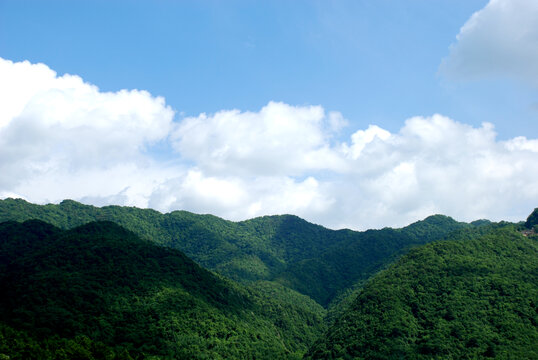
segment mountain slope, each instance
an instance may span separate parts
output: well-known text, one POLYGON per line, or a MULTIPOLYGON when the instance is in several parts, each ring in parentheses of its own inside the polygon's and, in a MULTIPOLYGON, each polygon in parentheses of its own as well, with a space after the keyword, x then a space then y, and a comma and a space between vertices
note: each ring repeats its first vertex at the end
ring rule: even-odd
POLYGON ((241 281, 273 280, 307 295, 326 307, 338 295, 357 282, 363 281, 411 247, 440 239, 459 229, 470 226, 440 215, 431 217, 402 229, 371 230, 364 232, 345 230, 333 231, 291 215, 267 216, 236 223, 208 215, 200 215, 178 210, 165 215, 153 210, 114 206, 99 208, 66 200, 57 205, 35 205, 19 199, 0 200, 0 221, 38 219, 49 222, 59 227, 66 229, 96 220, 106 220, 113 221, 145 238, 166 246, 181 250, 201 265, 233 279, 241 281))
POLYGON ((364 281, 412 247, 441 239, 448 234, 469 226, 442 215, 435 215, 401 229, 386 228, 381 230, 370 230, 363 232, 352 232, 348 230, 343 230, 336 232, 343 240, 331 246, 317 257, 300 261, 291 265, 277 277, 277 281, 313 298, 325 307, 341 292, 356 283, 364 281))
POLYGON ((531 214, 528 217, 524 225, 526 228, 530 229, 535 227, 538 226, 538 208, 535 208, 531 214))
POLYGON ((310 299, 273 283, 258 284, 249 289, 215 275, 199 266, 179 251, 158 246, 140 239, 134 234, 111 222, 94 222, 66 231, 33 219, 24 223, 8 222, 0 224, 0 288, 4 289, 0 302, 0 353, 15 358, 26 358, 24 353, 29 347, 49 355, 41 357, 62 358, 55 355, 73 348, 95 354, 112 353, 125 358, 155 355, 159 357, 186 358, 297 358, 323 329, 323 309, 310 299), (14 350, 20 338, 27 348, 14 350), (271 298, 278 298, 277 305, 271 298))
POLYGON ((115 222, 144 238, 182 251, 206 268, 217 270, 224 275, 237 280, 250 280, 269 279, 284 268, 286 264, 307 257, 314 257, 330 244, 339 240, 331 237, 332 231, 317 225, 311 224, 295 216, 288 215, 263 217, 236 223, 210 215, 199 215, 183 211, 176 211, 165 214, 149 209, 115 206, 97 207, 86 205, 70 200, 64 200, 60 204, 36 205, 20 199, 0 199, 0 221, 21 221, 37 219, 47 222, 64 229, 68 229, 93 221, 105 220, 115 222))
POLYGON ((306 358, 319 359, 354 358, 390 359, 395 358, 512 358, 525 359, 538 358, 538 287, 538 243, 536 237, 525 238, 509 227, 496 229, 485 235, 454 241, 446 241, 429 244, 412 250, 395 264, 372 279, 364 288, 350 307, 309 351, 306 358))

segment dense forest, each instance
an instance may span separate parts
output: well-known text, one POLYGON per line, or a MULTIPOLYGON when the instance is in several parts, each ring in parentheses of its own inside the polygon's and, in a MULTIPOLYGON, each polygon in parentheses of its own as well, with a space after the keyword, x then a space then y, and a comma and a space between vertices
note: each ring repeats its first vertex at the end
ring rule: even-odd
POLYGON ((537 358, 538 270, 537 246, 538 208, 522 223, 494 223, 484 220, 466 224, 438 214, 400 229, 389 228, 359 232, 348 230, 330 230, 291 215, 269 216, 234 223, 211 215, 198 215, 183 211, 162 214, 153 210, 114 206, 98 208, 67 200, 57 205, 35 205, 19 199, 0 200, 0 290, 0 359, 174 359, 178 358, 235 359, 364 358, 537 358))
POLYGON ((236 281, 247 282, 262 280, 276 281, 312 298, 323 306, 328 306, 334 299, 356 283, 367 279, 410 248, 447 237, 453 232, 473 225, 460 223, 446 216, 436 215, 401 229, 370 230, 363 232, 347 230, 333 231, 291 215, 267 216, 236 223, 210 215, 199 215, 183 211, 162 214, 153 210, 114 206, 100 208, 66 200, 57 205, 35 205, 19 199, 0 200, 0 221, 23 221, 31 219, 39 219, 64 229, 68 229, 93 221, 113 221, 143 238, 164 246, 178 249, 204 267, 236 281))
POLYGON ((368 359, 470 358, 537 359, 538 353, 538 243, 536 238, 524 237, 511 227, 504 227, 479 236, 468 231, 464 239, 433 243, 413 250, 396 263, 373 278, 363 289, 351 305, 310 350, 305 358, 318 359, 361 358, 368 359))
POLYGON ((298 358, 323 329, 323 308, 310 299, 280 285, 265 282, 246 288, 203 269, 179 251, 158 246, 140 239, 134 234, 110 222, 94 222, 66 231, 40 221, 31 220, 23 223, 7 222, 0 224, 0 288, 4 289, 0 302, 3 341, 0 345, 0 352, 13 358, 28 359, 34 351, 42 358, 75 358, 86 352, 95 357, 143 358, 153 355, 172 358, 298 358))

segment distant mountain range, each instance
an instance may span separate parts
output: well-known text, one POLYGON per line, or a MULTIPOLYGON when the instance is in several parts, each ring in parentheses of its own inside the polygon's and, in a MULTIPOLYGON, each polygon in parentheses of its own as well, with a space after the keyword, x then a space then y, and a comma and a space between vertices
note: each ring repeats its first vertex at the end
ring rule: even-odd
POLYGON ((521 347, 520 356, 536 340, 537 306, 537 263, 535 227, 538 223, 537 209, 522 223, 492 223, 486 220, 463 224, 443 215, 435 215, 400 229, 389 228, 359 232, 348 230, 330 230, 292 215, 268 216, 240 222, 230 222, 211 215, 199 215, 183 211, 162 214, 154 210, 115 206, 95 207, 68 200, 56 205, 35 205, 19 199, 0 200, 0 284, 5 294, 0 303, 0 355, 12 358, 54 358, 112 359, 145 358, 229 358, 250 359, 301 358, 305 353, 312 358, 427 358, 439 354, 447 358, 502 356, 513 351, 513 346, 521 347), (482 286, 469 286, 469 282, 489 281, 493 285, 504 269, 511 275, 500 285, 520 288, 501 298, 482 286), (477 330, 487 328, 462 310, 477 307, 481 320, 495 323, 486 336, 477 330), (433 326, 444 316, 450 318, 450 331, 433 326), (505 303, 516 303, 527 315, 515 314, 505 303), (511 336, 519 336, 523 331, 529 335, 520 341, 506 341, 511 336), (446 315, 439 308, 453 306, 452 315, 446 315), (445 293, 458 295, 433 301, 445 293), (465 276, 450 268, 456 264, 465 276))
POLYGON ((38 219, 64 229, 68 229, 93 221, 112 221, 155 243, 180 250, 205 268, 215 271, 231 279, 244 282, 259 280, 275 280, 312 298, 324 306, 328 306, 335 297, 357 282, 365 280, 412 246, 420 245, 447 237, 451 233, 474 225, 457 222, 446 216, 436 215, 401 229, 386 229, 361 232, 346 230, 330 230, 291 215, 261 217, 241 222, 232 222, 210 215, 199 215, 180 210, 165 214, 153 210, 128 207, 110 206, 100 208, 66 200, 57 205, 35 205, 22 200, 7 199, 0 201, 0 221, 24 221, 30 219, 38 219))

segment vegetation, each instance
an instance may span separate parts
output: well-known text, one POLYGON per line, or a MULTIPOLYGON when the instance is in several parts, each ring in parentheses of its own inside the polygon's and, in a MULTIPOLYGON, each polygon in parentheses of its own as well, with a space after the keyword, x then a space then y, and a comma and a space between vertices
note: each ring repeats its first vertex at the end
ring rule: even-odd
POLYGON ((298 359, 303 357, 324 359, 461 358, 537 358, 538 328, 538 234, 538 209, 524 222, 514 224, 481 220, 468 224, 437 214, 401 229, 386 229, 357 232, 349 230, 332 231, 290 215, 263 217, 235 223, 213 216, 177 211, 165 215, 152 210, 113 206, 98 208, 67 200, 57 205, 34 205, 21 200, 0 200, 0 230, 0 332, 0 359, 298 359))
POLYGON ((459 229, 471 226, 440 215, 433 216, 402 229, 387 229, 359 232, 348 230, 333 231, 290 215, 262 217, 235 223, 210 215, 198 215, 183 211, 162 214, 153 210, 114 206, 99 208, 66 200, 57 205, 35 205, 19 199, 0 200, 0 221, 24 221, 30 219, 39 219, 64 229, 69 229, 96 220, 112 221, 153 242, 180 250, 204 267, 235 280, 246 282, 271 279, 310 297, 323 306, 328 306, 337 296, 356 283, 364 281, 412 247, 440 239, 459 229))
POLYGON ((529 229, 531 229, 537 226, 538 224, 538 208, 535 208, 533 212, 529 215, 525 223, 525 227, 529 229))
MULTIPOLYGON (((384 270, 390 266, 396 261, 397 257, 387 260, 378 272, 374 273, 369 277, 364 276, 358 281, 341 293, 333 300, 328 308, 327 319, 327 324, 331 324, 338 318, 343 315, 344 311, 351 305, 367 282, 378 273, 384 270)), ((479 220, 470 224, 473 226, 463 226, 458 229, 453 229, 447 232, 448 233, 437 241, 458 240, 465 240, 477 238, 497 229, 513 224, 503 222, 499 223, 495 223, 485 220, 479 220)), ((434 216, 428 218, 424 221, 413 224, 410 227, 417 225, 423 226, 430 220, 434 218, 440 219, 447 218, 442 216, 434 216)), ((400 255, 404 253, 407 248, 400 252, 400 255)))
POLYGON ((306 358, 319 359, 359 358, 363 359, 478 358, 503 358, 538 359, 538 287, 538 244, 535 238, 527 238, 517 233, 512 226, 498 226, 490 230, 460 232, 457 240, 432 243, 412 250, 395 264, 372 279, 362 290, 352 304, 327 332, 309 351, 306 358))
POLYGON ((179 251, 158 246, 140 239, 134 234, 111 222, 94 222, 66 231, 37 220, 22 223, 8 222, 0 224, 0 288, 4 289, 0 302, 0 355, 12 359, 82 359, 176 358, 226 359, 231 358, 300 358, 308 346, 324 330, 323 323, 324 310, 312 300, 274 283, 264 282, 246 288, 203 269, 179 251))
POLYGON ((381 230, 369 230, 365 232, 354 232, 347 230, 338 231, 333 233, 343 235, 344 240, 337 242, 315 258, 306 259, 292 264, 278 276, 277 280, 290 287, 313 298, 326 307, 340 293, 351 287, 355 284, 363 282, 412 247, 441 239, 448 234, 469 226, 442 215, 436 215, 401 229, 386 228, 381 230))

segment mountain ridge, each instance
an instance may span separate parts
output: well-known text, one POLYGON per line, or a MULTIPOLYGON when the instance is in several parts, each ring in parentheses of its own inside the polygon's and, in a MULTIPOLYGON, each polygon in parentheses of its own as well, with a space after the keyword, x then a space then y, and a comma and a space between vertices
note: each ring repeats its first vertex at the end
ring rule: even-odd
MULTIPOLYGON (((295 216, 268 216, 235 223, 210 215, 199 215, 183 211, 161 214, 155 211, 116 206, 98 208, 67 200, 58 205, 34 205, 21 200, 0 200, 0 286, 10 291, 0 302, 0 354, 25 359, 31 354, 46 354, 37 358, 80 359, 111 358, 129 360, 134 357, 177 358, 250 358, 300 359, 306 351, 306 358, 390 358, 396 355, 411 358, 430 358, 435 354, 481 357, 504 356, 510 352, 524 354, 508 344, 511 336, 535 336, 538 295, 532 279, 536 276, 536 233, 526 225, 534 225, 536 209, 526 222, 514 223, 480 220, 467 225, 444 215, 433 215, 400 229, 387 228, 357 232, 348 229, 330 230, 295 216), (492 330, 472 317, 480 312, 497 325, 492 330), (489 303, 478 302, 479 309, 470 311, 483 296, 482 291, 496 301, 489 303), (40 217, 67 226, 75 226, 66 230, 36 219, 40 217), (509 302, 516 302, 526 316, 512 311, 509 302), (179 247, 192 251, 201 261, 193 261, 179 247), (228 279, 227 274, 235 275, 241 283, 228 279), (443 305, 434 305, 446 298, 451 301, 443 305), (457 325, 463 318, 469 325, 457 325), (458 297, 445 297, 455 291, 458 297), (13 220, 31 218, 22 223, 13 220), (387 321, 386 312, 394 321, 387 321)), ((526 349, 528 341, 522 340, 517 343, 526 349)))
MULTIPOLYGON (((111 222, 91 222, 69 230, 62 230, 39 220, 30 220, 23 223, 11 222, 0 223, 0 286, 5 291, 0 300, 0 331, 16 339, 27 336, 42 347, 41 351, 63 351, 65 346, 84 338, 81 350, 126 353, 125 358, 156 356, 167 358, 242 358, 253 356, 265 359, 279 358, 298 359, 324 327, 323 320, 324 310, 312 300, 291 290, 269 282, 245 287, 201 267, 178 250, 158 246, 111 222)), ((5 348, 6 338, 0 337, 0 354, 12 351, 5 348)))
POLYGON ((0 200, 0 221, 11 220, 21 221, 34 218, 49 222, 62 228, 77 226, 89 221, 102 220, 113 221, 146 239, 150 239, 158 244, 180 250, 204 267, 210 269, 234 280, 246 282, 261 280, 273 280, 311 297, 324 306, 328 306, 339 294, 354 283, 363 281, 408 248, 439 239, 460 228, 470 226, 443 215, 433 215, 400 229, 388 228, 359 232, 347 229, 333 230, 311 223, 294 215, 279 215, 260 217, 238 222, 228 221, 212 215, 200 215, 184 211, 179 211, 163 214, 151 209, 115 206, 96 207, 82 204, 72 200, 64 200, 59 204, 35 205, 20 199, 0 200), (312 278, 315 274, 328 276, 318 276, 315 282, 312 278))
POLYGON ((426 359, 437 358, 506 358, 533 359, 537 357, 536 345, 538 341, 538 262, 538 238, 523 237, 513 225, 506 225, 481 233, 467 233, 454 240, 435 242, 413 249, 388 268, 373 277, 324 335, 314 344, 306 355, 305 359, 370 358, 378 359, 401 358, 426 359))

